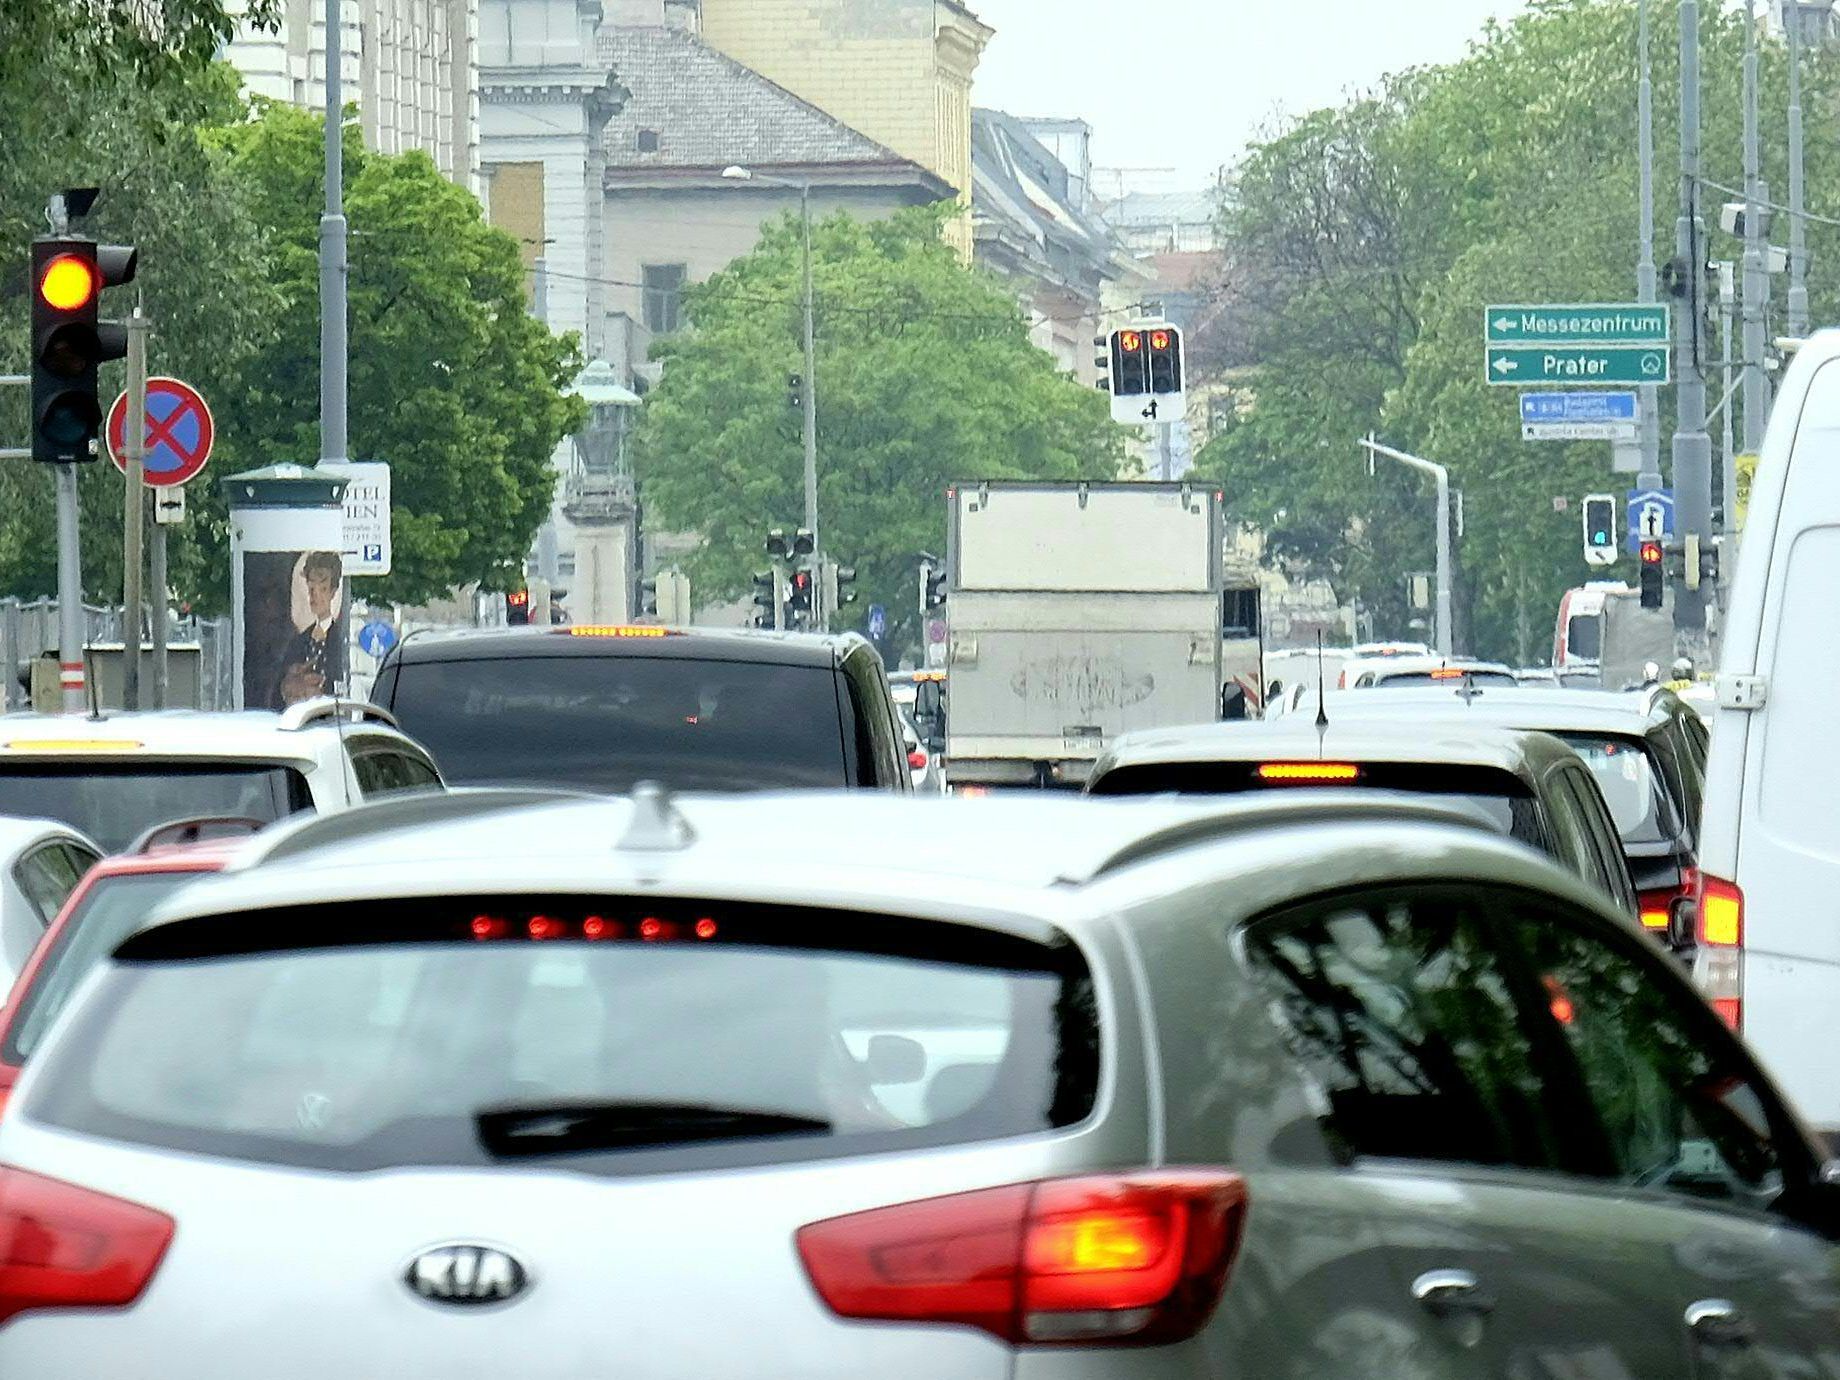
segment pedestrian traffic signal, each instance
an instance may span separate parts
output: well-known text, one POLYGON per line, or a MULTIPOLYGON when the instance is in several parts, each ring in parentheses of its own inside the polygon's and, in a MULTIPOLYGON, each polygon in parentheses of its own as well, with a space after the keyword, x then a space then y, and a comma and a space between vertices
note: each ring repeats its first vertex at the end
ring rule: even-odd
POLYGON ((527 587, 510 591, 506 595, 506 621, 509 626, 527 626, 530 621, 530 595, 527 587))
POLYGON ((97 396, 99 363, 124 357, 128 338, 123 325, 98 320, 101 291, 134 279, 138 252, 130 246, 102 246, 86 238, 43 237, 33 242, 30 253, 32 371, 31 375, 32 455, 35 460, 63 463, 94 460, 102 416, 97 396))
POLYGON ((823 606, 827 616, 856 601, 857 595, 853 587, 857 574, 855 567, 843 566, 833 562, 825 562, 823 569, 823 606))
POLYGON ((1150 384, 1149 392, 1156 395, 1180 394, 1183 389, 1184 367, 1182 339, 1180 331, 1173 327, 1155 327, 1147 332, 1147 349, 1150 384))
POLYGON ((1640 577, 1640 606, 1645 609, 1659 609, 1663 607, 1665 574, 1663 545, 1658 541, 1642 541, 1639 547, 1640 577))
POLYGON ((929 612, 943 607, 946 602, 947 573, 944 569, 929 566, 923 569, 923 606, 929 612))
POLYGON ((1609 565, 1615 562, 1620 534, 1616 530, 1617 505, 1614 496, 1599 494, 1586 496, 1583 506, 1583 531, 1585 560, 1592 565, 1609 565))

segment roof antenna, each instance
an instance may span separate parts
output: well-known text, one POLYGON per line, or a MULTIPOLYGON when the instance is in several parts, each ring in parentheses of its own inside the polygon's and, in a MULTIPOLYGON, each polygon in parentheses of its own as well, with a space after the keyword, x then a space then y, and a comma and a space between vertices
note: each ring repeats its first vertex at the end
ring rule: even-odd
POLYGON ((336 738, 345 769, 343 773, 345 802, 347 809, 353 808, 352 778, 355 773, 355 766, 346 747, 343 726, 343 707, 335 694, 333 720, 336 738))
POLYGON ((654 852, 680 851, 695 842, 695 832, 675 807, 665 787, 653 780, 635 783, 631 790, 632 814, 626 831, 615 847, 623 851, 654 852))
POLYGON ((1462 684, 1457 693, 1459 698, 1467 705, 1473 703, 1474 699, 1482 696, 1484 692, 1476 686, 1473 670, 1465 672, 1462 684))
POLYGON ((1318 660, 1318 704, 1315 725, 1320 735, 1328 726, 1325 701, 1326 671, 1324 663, 1323 633, 1320 627, 1316 633, 1318 660))

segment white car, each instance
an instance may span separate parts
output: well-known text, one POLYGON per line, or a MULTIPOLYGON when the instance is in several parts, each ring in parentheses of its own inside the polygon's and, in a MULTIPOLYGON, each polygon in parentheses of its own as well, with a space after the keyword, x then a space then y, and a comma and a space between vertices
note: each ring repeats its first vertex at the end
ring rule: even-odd
POLYGON ((428 753, 396 728, 388 711, 360 702, 319 699, 296 705, 284 712, 219 713, 180 711, 114 714, 99 719, 30 714, 0 716, 0 813, 50 817, 94 839, 108 852, 120 852, 150 828, 180 819, 214 817, 270 822, 301 812, 331 813, 392 792, 441 788, 441 774, 428 753))
POLYGON ((89 837, 60 823, 42 818, 0 818, 0 1004, 49 924, 82 877, 101 856, 101 851, 89 837))
POLYGON ((1840 1007, 1840 831, 1835 828, 1835 762, 1840 759, 1840 721, 1834 714, 1833 686, 1840 680, 1840 640, 1833 632, 1833 613, 1840 584, 1840 469, 1833 460, 1840 430, 1840 331, 1826 330, 1802 344, 1784 377, 1760 454, 1723 628, 1700 850, 1702 877, 1695 976, 1704 991, 1771 1066, 1817 1128, 1840 1137, 1840 1084, 1832 1049, 1834 1014, 1840 1007))
POLYGON ((1349 690, 1458 683, 1467 679, 1479 686, 1513 686, 1519 683, 1513 670, 1502 663, 1481 661, 1468 658, 1434 656, 1392 655, 1374 658, 1358 658, 1347 663, 1341 673, 1342 687, 1349 690))

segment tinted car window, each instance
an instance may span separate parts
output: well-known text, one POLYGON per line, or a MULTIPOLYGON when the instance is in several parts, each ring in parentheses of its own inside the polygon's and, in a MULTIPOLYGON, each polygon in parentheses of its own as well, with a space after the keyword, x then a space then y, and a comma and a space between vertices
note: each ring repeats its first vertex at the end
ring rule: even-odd
POLYGON ((431 751, 450 785, 542 784, 620 792, 640 781, 657 780, 682 789, 834 788, 851 784, 844 745, 857 728, 845 723, 834 672, 829 667, 654 657, 568 656, 402 663, 391 703, 405 730, 431 751))
POLYGON ((367 799, 409 791, 438 788, 439 780, 435 773, 416 759, 393 747, 359 749, 353 753, 353 769, 361 791, 367 799))
POLYGON ((1621 843, 1591 775, 1574 767, 1569 766, 1557 775, 1555 785, 1569 796, 1583 850, 1581 875, 1614 905, 1634 913, 1637 907, 1636 897, 1621 843))
POLYGON ((1595 661, 1601 657, 1603 620, 1601 615, 1580 615, 1570 619, 1567 626, 1567 653, 1571 658, 1595 661))
POLYGON ((61 908, 81 876, 74 857, 60 845, 50 844, 38 848, 21 858, 14 870, 15 879, 31 903, 42 924, 48 924, 61 908))
POLYGON ((8 1063, 19 1064, 29 1057, 81 978, 141 924, 153 908, 197 873, 151 873, 97 877, 50 943, 31 986, 24 991, 8 1024, 5 1043, 0 1052, 8 1063))
POLYGON ((1430 684, 1456 686, 1466 681, 1476 686, 1515 686, 1520 683, 1510 672, 1480 671, 1453 676, 1443 672, 1427 670, 1428 671, 1395 673, 1377 672, 1370 681, 1363 682, 1378 688, 1397 688, 1420 687, 1430 684))
POLYGON ((119 852, 150 827, 180 819, 209 816, 250 818, 271 822, 312 807, 312 796, 302 773, 285 766, 197 764, 172 762, 126 763, 98 761, 66 764, 9 763, 0 770, 0 813, 53 818, 90 836, 110 852, 119 852))
POLYGON ((1767 1101, 1743 1071, 1730 1037, 1644 957, 1612 945, 1583 927, 1567 923, 1563 911, 1523 904, 1514 907, 1511 932, 1539 983, 1550 1015, 1577 1066, 1620 1182, 1701 1197, 1742 1200, 1761 1205, 1782 1188, 1782 1165, 1767 1101))
POLYGON ((299 925, 315 947, 204 955, 186 924, 141 934, 123 950, 72 1042, 63 1044, 31 1114, 66 1127, 133 1142, 319 1169, 361 1171, 406 1164, 552 1163, 609 1174, 858 1154, 1012 1136, 1075 1123, 1092 1109, 1099 1048, 1088 973, 1071 946, 895 918, 745 907, 675 912, 604 897, 593 905, 547 897, 506 912, 501 898, 429 906, 436 940, 410 942, 396 911, 373 904, 263 914, 263 936, 244 922, 220 927, 233 942, 269 944, 299 925), (896 1042, 907 1070, 876 1064, 876 1039, 896 1042), (533 944, 523 933, 536 922, 561 926, 558 939, 533 944), (475 921, 506 926, 479 943, 475 921))
POLYGON ((1514 972, 1491 939, 1488 909, 1478 896, 1453 888, 1427 888, 1411 893, 1382 893, 1327 901, 1253 926, 1245 950, 1297 1058, 1325 1095, 1324 1132, 1345 1159, 1373 1157, 1470 1163, 1541 1170, 1604 1167, 1574 1130, 1582 1096, 1563 1079, 1556 1032, 1541 1041, 1526 1025, 1527 1001, 1514 972))

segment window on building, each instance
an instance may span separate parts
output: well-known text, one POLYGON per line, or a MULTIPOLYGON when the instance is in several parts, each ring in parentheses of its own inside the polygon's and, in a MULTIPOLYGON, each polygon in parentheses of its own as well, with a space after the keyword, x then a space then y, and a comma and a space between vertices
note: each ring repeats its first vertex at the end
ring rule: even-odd
POLYGON ((654 335, 669 334, 680 329, 683 324, 682 294, 686 276, 686 266, 682 264, 643 265, 643 301, 645 325, 654 335))
POLYGON ((659 151, 660 145, 660 136, 658 131, 650 129, 640 129, 637 134, 637 150, 641 153, 655 153, 659 151))

